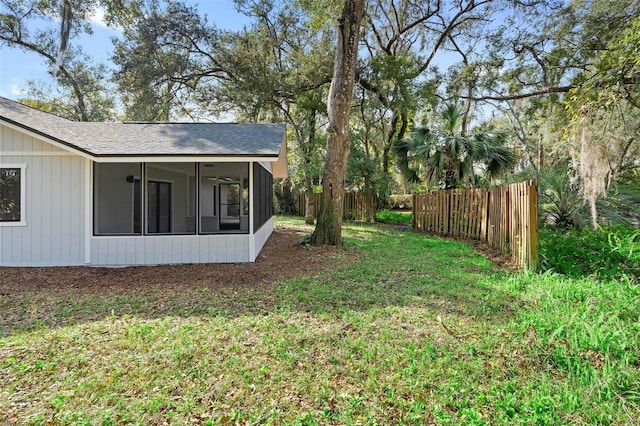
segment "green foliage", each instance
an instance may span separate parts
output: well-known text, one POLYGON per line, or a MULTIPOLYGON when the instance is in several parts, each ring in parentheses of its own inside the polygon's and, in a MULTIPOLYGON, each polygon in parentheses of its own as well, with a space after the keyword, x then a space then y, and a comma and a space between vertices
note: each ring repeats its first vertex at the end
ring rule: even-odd
POLYGON ((572 177, 572 170, 568 162, 559 162, 551 167, 541 170, 535 171, 530 175, 538 180, 539 188, 539 216, 540 220, 543 225, 551 225, 565 229, 581 227, 586 221, 580 211, 584 209, 577 185, 572 177))
MULTIPOLYGON (((536 401, 541 410, 533 410, 539 424, 598 424, 621 425, 633 423, 638 416, 637 412, 620 415, 620 403, 635 405, 634 411, 640 410, 640 399, 634 383, 640 380, 637 355, 631 354, 640 348, 640 341, 636 338, 640 328, 637 305, 640 300, 640 286, 625 279, 597 281, 590 278, 572 279, 552 273, 513 276, 507 284, 513 294, 517 296, 522 307, 517 309, 514 320, 516 345, 522 348, 519 366, 512 370, 514 374, 522 374, 522 369, 541 369, 556 377, 562 377, 567 385, 591 390, 589 399, 577 394, 572 396, 557 387, 546 396, 554 395, 543 404, 543 399, 536 401), (577 418, 567 413, 581 411, 577 418)), ((530 383, 533 389, 552 391, 542 383, 546 381, 530 383)), ((515 379, 513 390, 519 394, 522 390, 515 379)))
POLYGON ((62 116, 81 121, 104 120, 113 118, 114 95, 107 88, 105 82, 106 67, 102 65, 93 65, 92 60, 75 42, 82 34, 91 35, 93 31, 92 19, 97 11, 102 11, 104 21, 108 26, 116 27, 127 24, 132 17, 138 16, 142 0, 97 0, 75 1, 8 0, 0 2, 0 44, 19 49, 40 57, 56 84, 55 90, 47 88, 43 90, 38 83, 31 82, 28 97, 35 99, 37 105, 56 112, 63 112, 62 116))
MULTIPOLYGON (((542 170, 526 170, 517 175, 518 178, 531 179, 536 179, 539 185, 539 216, 540 226, 550 226, 563 229, 572 229, 581 228, 588 225, 590 221, 590 212, 580 193, 580 181, 569 161, 560 161, 542 170)), ((610 187, 606 198, 598 199, 596 203, 600 223, 609 226, 618 225, 631 226, 634 220, 640 219, 640 194, 637 190, 638 182, 635 170, 627 170, 618 181, 610 187)))
POLYGON ((576 278, 593 275, 601 280, 621 279, 625 276, 634 281, 640 283, 640 230, 627 227, 611 227, 594 230, 589 228, 565 230, 548 228, 541 228, 540 233, 540 263, 541 269, 559 273, 576 278))
MULTIPOLYGON (((86 57, 71 58, 66 65, 68 75, 58 76, 58 85, 50 85, 35 81, 27 81, 26 98, 21 98, 17 100, 26 105, 75 121, 113 121, 117 118, 115 97, 103 76, 108 73, 107 67, 103 65, 93 66, 86 57)), ((68 54, 73 51, 68 49, 68 54)))
POLYGON ((392 194, 389 198, 390 204, 392 208, 407 209, 411 209, 413 205, 413 194, 392 194))
POLYGON ((298 207, 295 199, 293 195, 291 180, 287 178, 274 183, 274 213, 280 215, 296 215, 302 213, 297 211, 298 207))
POLYGON ((114 41, 114 53, 112 59, 117 68, 113 77, 121 94, 126 119, 136 121, 167 121, 177 117, 194 116, 195 112, 186 106, 190 105, 197 88, 207 84, 210 80, 202 75, 209 66, 201 51, 210 39, 211 43, 219 41, 220 33, 214 28, 209 28, 205 18, 201 17, 196 9, 183 3, 159 3, 151 2, 144 14, 123 29, 123 37, 114 41))
POLYGON ((366 153, 357 145, 351 148, 347 166, 346 189, 351 190, 355 189, 365 192, 372 192, 377 194, 381 198, 387 199, 393 188, 393 180, 390 174, 385 172, 382 168, 380 161, 373 156, 366 153))
POLYGON ((427 178, 431 185, 448 189, 458 187, 473 179, 475 166, 481 166, 488 179, 499 176, 510 170, 516 162, 513 151, 506 146, 506 136, 502 133, 478 132, 471 135, 460 134, 460 124, 462 113, 455 102, 446 103, 440 115, 442 125, 439 129, 425 128, 418 128, 413 131, 410 139, 397 142, 395 146, 397 154, 404 165, 403 170, 407 178, 415 181, 419 174, 407 166, 412 159, 424 168, 427 178))
POLYGON ((570 91, 567 104, 573 116, 578 118, 589 113, 591 109, 605 108, 606 109, 615 108, 619 102, 627 102, 640 109, 640 83, 638 79, 640 72, 640 60, 638 54, 640 47, 640 16, 629 21, 624 23, 623 31, 612 32, 613 38, 596 60, 594 66, 578 79, 578 85, 570 91))
POLYGON ((412 213, 410 212, 384 210, 376 212, 375 220, 379 223, 383 223, 397 225, 412 226, 412 213))

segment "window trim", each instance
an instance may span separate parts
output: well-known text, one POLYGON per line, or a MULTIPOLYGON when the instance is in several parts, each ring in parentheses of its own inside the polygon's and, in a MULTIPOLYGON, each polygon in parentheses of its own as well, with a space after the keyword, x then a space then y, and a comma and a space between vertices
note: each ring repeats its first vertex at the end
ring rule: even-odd
POLYGON ((0 169, 20 169, 20 221, 0 221, 0 227, 10 227, 27 226, 26 215, 26 174, 27 164, 8 164, 0 163, 0 169))

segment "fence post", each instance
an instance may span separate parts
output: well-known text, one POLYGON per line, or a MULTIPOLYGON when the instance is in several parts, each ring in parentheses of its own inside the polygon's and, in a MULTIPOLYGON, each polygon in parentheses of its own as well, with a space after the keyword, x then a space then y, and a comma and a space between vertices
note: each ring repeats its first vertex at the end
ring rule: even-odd
POLYGON ((417 194, 413 193, 415 194, 412 194, 412 228, 413 230, 417 230, 416 223, 417 210, 416 208, 417 198, 417 194))
POLYGON ((533 181, 529 181, 529 224, 529 240, 528 261, 527 268, 534 271, 538 269, 539 263, 538 221, 538 191, 537 182, 533 181))

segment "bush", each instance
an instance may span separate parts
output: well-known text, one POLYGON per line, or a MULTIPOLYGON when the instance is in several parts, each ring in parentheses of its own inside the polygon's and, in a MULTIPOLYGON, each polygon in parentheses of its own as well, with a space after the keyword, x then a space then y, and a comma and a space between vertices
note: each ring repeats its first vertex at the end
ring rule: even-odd
POLYGON ((396 225, 411 226, 412 224, 412 212, 402 212, 396 211, 384 210, 376 212, 376 222, 396 225))
POLYGON ((273 199, 274 213, 281 215, 295 215, 300 213, 297 210, 297 204, 292 191, 290 180, 283 180, 274 185, 274 194, 273 199))
POLYGON ((413 194, 397 194, 389 196, 389 200, 391 205, 391 208, 396 209, 412 209, 413 198, 413 194))
POLYGON ((640 231, 627 227, 610 227, 597 229, 563 230, 552 228, 540 228, 540 269, 554 271, 572 277, 581 277, 593 275, 600 279, 618 279, 625 275, 636 282, 640 282, 640 231))

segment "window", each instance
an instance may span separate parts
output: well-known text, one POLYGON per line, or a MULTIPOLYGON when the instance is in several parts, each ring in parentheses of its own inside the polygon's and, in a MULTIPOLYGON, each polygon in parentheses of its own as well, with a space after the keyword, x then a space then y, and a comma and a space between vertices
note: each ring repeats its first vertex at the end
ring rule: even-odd
POLYGON ((249 168, 247 163, 148 162, 144 163, 93 163, 94 221, 94 236, 186 235, 228 233, 249 233, 249 168))
POLYGON ((258 163, 254 163, 253 181, 254 197, 254 209, 253 213, 254 219, 254 232, 260 229, 273 215, 273 178, 271 174, 258 163))
POLYGON ((224 233, 245 233, 249 232, 248 221, 249 204, 248 199, 248 163, 199 163, 199 233, 203 234, 224 233))
POLYGON ((195 234, 196 230, 195 218, 197 197, 195 193, 196 163, 146 163, 146 234, 179 234, 184 235, 195 234))
POLYGON ((0 165, 0 226, 22 226, 26 225, 25 214, 25 173, 26 165, 10 165, 0 165))
POLYGON ((142 209, 140 176, 142 172, 140 163, 94 163, 94 226, 96 235, 141 235, 141 213, 142 209))

